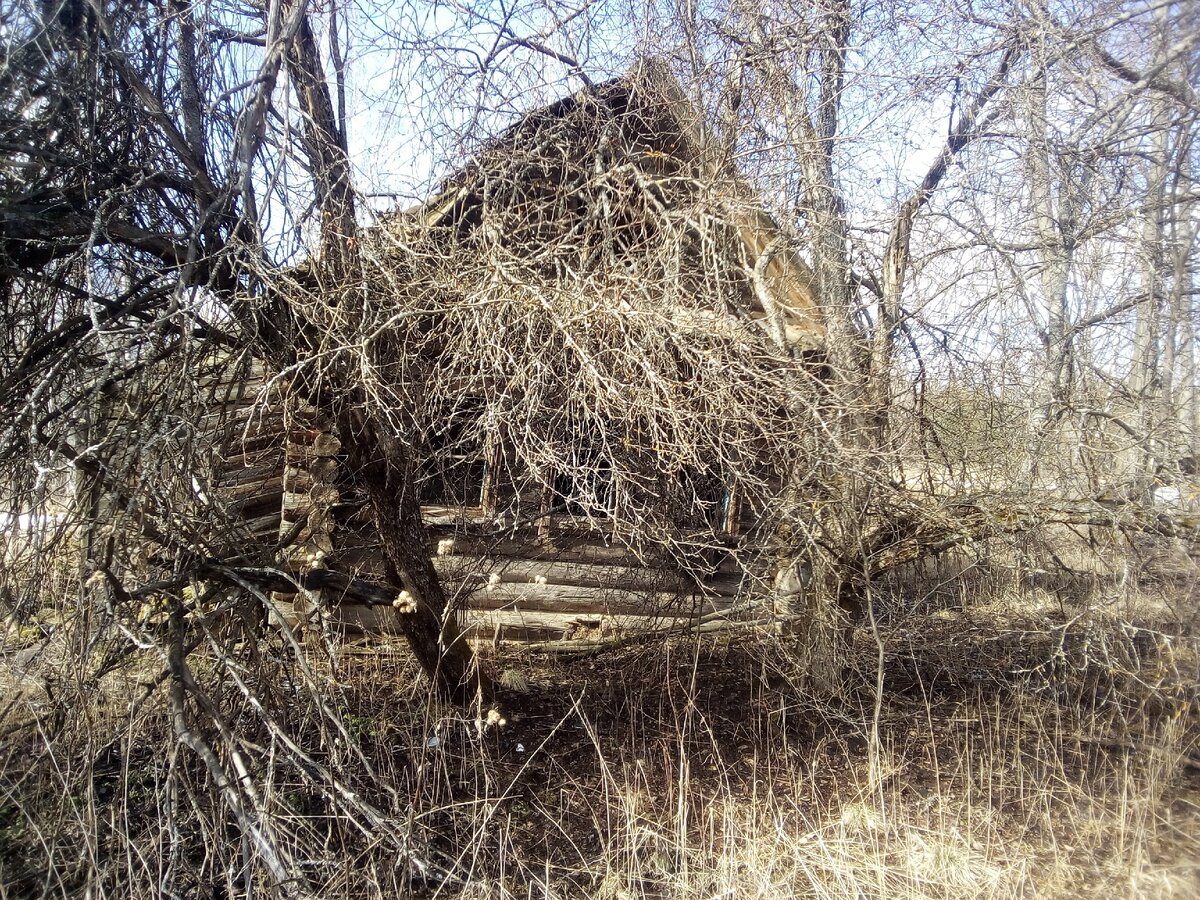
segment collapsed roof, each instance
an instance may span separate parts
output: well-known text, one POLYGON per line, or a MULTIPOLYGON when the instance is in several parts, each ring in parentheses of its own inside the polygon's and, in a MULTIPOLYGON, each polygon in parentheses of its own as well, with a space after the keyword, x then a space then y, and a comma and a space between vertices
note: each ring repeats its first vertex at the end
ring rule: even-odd
POLYGON ((402 241, 466 248, 473 259, 493 261, 497 252, 525 266, 588 280, 598 270, 662 264, 676 269, 679 292, 672 300, 691 323, 703 328, 723 314, 757 322, 780 348, 802 352, 820 350, 825 332, 815 297, 812 272, 796 252, 788 236, 704 128, 699 112, 663 65, 651 60, 640 63, 626 75, 591 87, 533 111, 484 146, 468 164, 445 181, 437 193, 421 205, 392 217, 387 229, 402 241))

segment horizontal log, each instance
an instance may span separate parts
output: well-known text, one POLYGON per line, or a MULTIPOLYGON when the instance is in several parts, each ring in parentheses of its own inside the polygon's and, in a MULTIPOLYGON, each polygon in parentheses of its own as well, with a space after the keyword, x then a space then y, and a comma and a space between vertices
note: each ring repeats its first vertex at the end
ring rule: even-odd
POLYGON ((277 479, 282 487, 283 479, 280 467, 273 462, 265 464, 246 466, 239 459, 235 461, 217 460, 215 464, 221 490, 232 497, 242 490, 255 488, 260 485, 265 485, 277 479))
POLYGON ((295 596, 298 589, 315 591, 325 590, 332 604, 345 603, 348 607, 357 606, 365 607, 378 606, 390 608, 395 596, 395 591, 383 585, 368 582, 331 569, 318 568, 307 571, 287 571, 280 569, 233 567, 215 565, 211 567, 213 574, 224 576, 233 575, 262 589, 288 596, 295 596))
POLYGON ((285 463, 285 449, 282 444, 271 446, 262 446, 255 448, 249 448, 229 443, 219 446, 219 459, 213 466, 223 471, 231 471, 248 468, 269 468, 275 471, 282 471, 285 463))
MULTIPOLYGON (((679 569, 679 561, 667 555, 659 559, 639 557, 626 547, 586 540, 547 543, 540 540, 531 532, 509 536, 484 537, 464 534, 436 527, 429 529, 435 548, 449 540, 452 554, 496 559, 498 564, 507 559, 523 559, 534 563, 542 560, 593 565, 606 565, 633 570, 658 570, 664 572, 679 570, 681 579, 686 579, 686 573, 679 569)), ((734 582, 741 579, 744 570, 735 557, 738 548, 709 550, 709 559, 704 568, 711 576, 731 576, 734 582)))
POLYGON ((294 541, 294 545, 303 548, 308 551, 319 551, 327 557, 333 552, 334 546, 333 538, 328 532, 316 531, 304 527, 294 541))
MULTIPOLYGON (((602 630, 618 633, 661 632, 686 628, 697 621, 690 618, 581 616, 577 614, 487 612, 466 614, 461 625, 465 638, 479 640, 537 641, 566 639, 573 634, 585 637, 602 630)), ((344 606, 329 612, 329 622, 333 627, 360 634, 394 635, 401 632, 401 614, 390 607, 344 606)), ((293 622, 306 617, 312 612, 303 601, 297 600, 292 611, 293 622)))
POLYGON ((252 431, 282 432, 283 418, 281 414, 263 395, 255 393, 229 401, 216 399, 203 406, 196 420, 203 426, 209 429, 230 427, 247 428, 252 431))
MULTIPOLYGON (((551 586, 526 586, 520 594, 518 586, 511 585, 484 592, 468 606, 469 610, 492 613, 533 614, 542 612, 573 616, 608 616, 640 618, 693 618, 698 614, 706 615, 728 609, 733 605, 726 599, 686 598, 690 608, 683 607, 675 595, 650 597, 626 592, 600 591, 593 589, 568 589, 551 586)), ((395 597, 394 590, 384 585, 348 575, 332 569, 316 569, 294 575, 300 586, 310 590, 325 589, 332 605, 390 606, 395 597)), ((283 577, 271 589, 286 592, 290 586, 283 577)))
POLYGON ((564 628, 530 626, 526 625, 476 623, 462 626, 462 633, 468 641, 506 642, 513 643, 553 642, 566 645, 572 643, 567 638, 567 632, 564 628))
POLYGON ((669 636, 727 634, 775 627, 788 619, 772 616, 765 616, 752 619, 704 618, 681 627, 665 628, 630 629, 622 633, 593 637, 587 634, 580 634, 570 641, 559 638, 541 639, 529 638, 522 641, 526 646, 527 652, 564 656, 580 657, 662 639, 669 636))
MULTIPOLYGON (((332 622, 351 631, 388 634, 398 633, 402 614, 391 607, 393 592, 385 586, 370 584, 331 570, 320 569, 287 577, 283 572, 271 569, 227 566, 215 563, 200 568, 200 574, 209 577, 220 577, 254 585, 259 589, 279 594, 280 613, 290 625, 308 617, 312 607, 304 595, 296 593, 297 585, 306 590, 322 589, 344 601, 330 613, 332 622)), ((545 640, 561 637, 572 630, 601 628, 633 633, 665 633, 669 630, 704 627, 730 621, 720 612, 688 616, 637 615, 598 615, 589 613, 510 610, 475 610, 462 615, 466 634, 471 637, 532 640, 545 640)))
MULTIPOLYGON (((452 555, 438 555, 433 558, 435 567, 443 578, 456 582, 481 583, 496 577, 502 584, 548 585, 567 585, 605 590, 649 591, 675 595, 693 592, 697 587, 694 580, 679 572, 663 568, 613 565, 555 559, 532 559, 515 557, 475 557, 452 555)), ((742 580, 740 576, 718 576, 705 579, 700 594, 733 597, 742 589, 742 580)))
POLYGON ((617 631, 641 631, 687 627, 696 621, 696 617, 624 615, 613 616, 584 614, 573 612, 568 613, 516 611, 507 610, 495 611, 478 611, 468 610, 463 617, 463 624, 468 627, 481 627, 485 630, 498 626, 553 629, 565 632, 581 628, 606 629, 617 631))
POLYGON ((251 464, 257 464, 258 459, 269 453, 275 455, 279 461, 278 465, 282 469, 285 444, 283 432, 270 432, 246 434, 239 431, 229 434, 214 436, 213 440, 222 450, 222 456, 228 460, 239 461, 245 460, 251 464))
POLYGON ((534 560, 523 558, 448 554, 444 552, 447 545, 445 541, 436 548, 432 559, 435 569, 442 578, 476 585, 488 581, 508 583, 514 585, 591 583, 597 586, 615 585, 618 581, 631 588, 641 587, 643 583, 637 579, 637 570, 622 566, 607 566, 534 560), (576 581, 566 576, 577 571, 582 580, 576 581), (590 579, 584 573, 591 569, 597 570, 590 579))
POLYGON ((269 388, 267 379, 261 374, 252 374, 245 377, 238 376, 203 379, 199 384, 200 394, 215 401, 233 404, 240 400, 266 390, 276 393, 273 383, 269 388))
POLYGON ((267 515, 245 520, 244 524, 248 532, 253 535, 265 538, 273 542, 277 540, 282 520, 279 510, 267 515))
MULTIPOLYGON (((461 631, 463 639, 468 641, 553 642, 569 645, 570 641, 565 641, 566 629, 559 627, 533 627, 522 624, 480 622, 463 626, 461 631)), ((358 607, 351 610, 341 611, 326 622, 328 627, 349 636, 395 636, 401 633, 398 614, 392 609, 358 607)), ((313 621, 311 614, 304 616, 294 610, 289 609, 284 614, 285 623, 293 628, 304 619, 307 623, 313 621)))
POLYGON ((253 494, 227 504, 227 509, 232 513, 250 517, 279 511, 286 495, 279 489, 272 490, 268 488, 266 492, 253 494))
POLYGON ((290 526, 300 523, 308 530, 328 534, 332 534, 336 527, 336 523, 327 514, 327 510, 323 507, 310 505, 287 508, 281 511, 281 520, 290 526))
MULTIPOLYGON (((332 555, 334 548, 333 537, 329 531, 323 530, 325 526, 321 522, 317 522, 315 529, 311 523, 285 523, 294 544, 309 544, 319 548, 328 555, 332 555), (292 532, 298 524, 300 526, 298 531, 292 532)), ((329 565, 341 571, 345 568, 340 565, 335 565, 332 560, 329 565)))
POLYGON ((198 404, 199 420, 206 418, 217 420, 221 417, 246 421, 257 418, 266 419, 282 419, 279 409, 279 395, 261 382, 245 385, 243 389, 233 392, 219 390, 207 392, 207 396, 198 404))
POLYGON ((497 531, 491 534, 470 534, 451 528, 433 526, 426 528, 434 545, 445 538, 453 539, 455 552, 464 555, 549 559, 577 562, 605 563, 635 567, 643 565, 643 561, 627 548, 596 541, 579 540, 548 543, 540 540, 532 529, 518 532, 514 535, 497 531))
POLYGON ((232 510, 242 510, 258 498, 269 496, 277 498, 281 506, 285 491, 282 477, 269 477, 255 483, 247 482, 232 489, 222 489, 221 494, 225 498, 227 507, 232 510))
POLYGON ((730 609, 735 601, 731 598, 707 598, 692 594, 626 591, 606 588, 581 587, 568 585, 528 585, 500 584, 473 592, 466 602, 467 608, 473 610, 513 610, 601 615, 685 615, 730 609))
POLYGON ((312 423, 320 421, 324 415, 318 408, 304 401, 300 401, 293 398, 288 410, 289 415, 296 420, 306 423, 312 423))
MULTIPOLYGON (((499 539, 486 540, 433 529, 431 552, 436 555, 439 547, 451 549, 452 553, 435 556, 435 565, 447 577, 466 572, 498 572, 504 580, 529 582, 541 575, 551 582, 641 588, 661 588, 672 583, 673 560, 657 568, 651 560, 646 564, 625 548, 583 544, 570 547, 549 547, 535 540, 499 539)), ((347 566, 372 571, 379 570, 379 547, 369 526, 364 524, 353 530, 345 528, 339 532, 338 557, 347 566)), ((720 560, 713 573, 706 578, 700 573, 706 591, 731 596, 741 591, 744 573, 739 563, 730 555, 720 560)), ((683 573, 674 576, 681 589, 689 589, 694 582, 683 573)))
POLYGON ((203 385, 240 384, 247 380, 266 378, 267 370, 265 364, 256 358, 239 358, 222 361, 220 368, 205 374, 201 381, 203 385))
POLYGON ((495 516, 487 516, 480 507, 466 507, 435 505, 423 505, 422 510, 422 518, 427 525, 487 524, 503 527, 503 521, 495 516))
MULTIPOLYGON (((686 580, 677 573, 662 569, 554 559, 541 560, 517 557, 498 557, 463 555, 439 552, 434 558, 435 567, 441 575, 458 579, 471 578, 484 580, 493 575, 508 583, 536 584, 541 580, 548 584, 568 584, 601 588, 612 587, 652 590, 684 590, 688 586, 686 580)), ((453 539, 446 539, 446 543, 440 543, 437 550, 448 550, 454 547, 453 539)))

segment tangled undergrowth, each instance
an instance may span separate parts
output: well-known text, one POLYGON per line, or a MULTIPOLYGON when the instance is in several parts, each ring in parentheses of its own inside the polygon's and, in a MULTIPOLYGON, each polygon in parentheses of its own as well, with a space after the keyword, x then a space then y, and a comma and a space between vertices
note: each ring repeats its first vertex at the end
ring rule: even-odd
POLYGON ((399 645, 346 644, 330 655, 309 647, 307 675, 273 639, 231 661, 194 651, 191 669, 238 738, 240 776, 250 780, 264 814, 257 825, 292 869, 293 881, 270 885, 266 867, 244 865, 257 854, 213 789, 211 771, 175 737, 167 680, 143 657, 93 681, 65 667, 69 629, 8 642, 0 755, 0 897, 169 896, 706 897, 1194 896, 1200 874, 1200 658, 1195 637, 1091 613, 1015 612, 982 606, 899 618, 857 636, 853 665, 836 695, 816 697, 779 638, 744 634, 557 659, 510 647, 489 651, 506 693, 498 710, 443 707, 427 698, 416 666, 399 645), (255 711, 237 682, 270 701, 271 717, 255 711), (299 743, 312 770, 297 768, 286 742, 299 743))

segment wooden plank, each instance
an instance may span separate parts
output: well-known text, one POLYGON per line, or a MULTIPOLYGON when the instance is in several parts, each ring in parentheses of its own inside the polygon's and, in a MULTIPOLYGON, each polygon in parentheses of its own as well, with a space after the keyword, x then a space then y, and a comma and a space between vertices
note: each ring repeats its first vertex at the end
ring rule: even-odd
MULTIPOLYGON (((353 632, 381 634, 397 634, 401 632, 399 613, 389 606, 344 605, 335 608, 330 616, 335 624, 353 632)), ((308 602, 297 600, 295 604, 297 610, 307 612, 308 602)))
POLYGON ((259 474, 254 478, 248 478, 237 483, 231 484, 226 476, 221 474, 219 484, 219 488, 230 504, 236 504, 266 494, 276 494, 282 497, 284 490, 284 480, 282 474, 259 474))
POLYGON ((463 524, 485 524, 502 527, 504 523, 493 516, 489 516, 479 507, 466 507, 435 505, 424 505, 422 509, 422 519, 428 525, 446 525, 455 526, 463 524))
MULTIPOLYGON (((548 547, 538 542, 530 535, 512 537, 508 536, 494 536, 466 535, 452 528, 431 527, 426 529, 430 537, 433 552, 443 540, 453 539, 454 553, 466 556, 560 560, 574 562, 598 562, 639 567, 643 564, 625 548, 583 543, 558 547, 548 547)), ((372 523, 363 517, 338 515, 338 520, 345 530, 342 546, 347 555, 377 553, 377 542, 374 536, 372 523)))
MULTIPOLYGON (((518 641, 562 640, 571 637, 588 638, 596 631, 633 633, 688 628, 703 620, 697 616, 632 615, 609 615, 574 612, 563 613, 520 610, 470 610, 463 613, 461 620, 464 636, 470 639, 518 641)), ((401 632, 402 614, 386 605, 374 606, 344 604, 328 611, 330 625, 351 634, 395 635, 401 632)), ((297 596, 290 621, 297 621, 311 611, 310 601, 297 596)))
POLYGON ((244 435, 240 432, 232 434, 214 436, 213 441, 224 450, 223 457, 229 460, 242 460, 254 464, 261 455, 269 452, 278 455, 280 468, 283 466, 284 436, 282 432, 267 432, 244 435))
POLYGON ((285 455, 285 449, 282 443, 263 445, 258 447, 237 445, 232 443, 218 444, 218 465, 223 469, 231 470, 249 468, 261 468, 270 467, 276 471, 283 470, 285 455))
POLYGON ((274 406, 275 400, 260 396, 246 398, 234 403, 224 404, 219 401, 214 401, 201 410, 197 410, 196 417, 202 428, 207 430, 234 429, 260 433, 265 432, 281 432, 283 424, 282 413, 274 406))
POLYGON ((440 540, 453 538, 455 552, 468 555, 560 560, 570 562, 608 563, 613 565, 642 566, 643 562, 626 547, 581 540, 575 540, 552 544, 542 543, 532 532, 519 532, 515 535, 496 533, 486 535, 465 533, 451 528, 429 527, 428 531, 436 547, 440 540))
POLYGON ((325 485, 330 484, 337 478, 337 462, 335 458, 313 458, 303 467, 292 465, 286 466, 285 474, 290 492, 300 492, 308 490, 315 484, 325 485))
MULTIPOLYGON (((617 565, 587 561, 576 561, 554 558, 541 560, 522 557, 459 555, 448 552, 438 552, 434 559, 435 567, 442 576, 458 579, 486 580, 493 575, 506 583, 575 585, 602 588, 622 588, 638 590, 682 591, 691 587, 683 577, 668 570, 629 565, 617 565)), ((454 548, 453 539, 446 539, 437 546, 437 551, 445 551, 454 548)))
POLYGON ((567 642, 567 633, 565 629, 508 624, 493 625, 481 622, 462 626, 462 632, 468 641, 539 643, 563 641, 567 642))
MULTIPOLYGON (((466 639, 484 640, 531 641, 567 639, 572 633, 584 637, 580 630, 596 631, 630 632, 684 628, 695 623, 694 619, 680 618, 614 617, 544 614, 491 613, 469 614, 461 624, 466 639)), ((401 632, 400 614, 387 607, 356 607, 339 609, 332 617, 333 625, 355 634, 397 634, 401 632)), ((303 614, 297 602, 295 616, 298 620, 303 614)))
POLYGON ((248 423, 255 428, 271 427, 278 430, 283 422, 283 414, 273 397, 266 393, 261 393, 256 390, 241 397, 227 399, 219 397, 213 399, 204 405, 197 418, 199 422, 214 426, 224 424, 240 423, 244 425, 248 423))

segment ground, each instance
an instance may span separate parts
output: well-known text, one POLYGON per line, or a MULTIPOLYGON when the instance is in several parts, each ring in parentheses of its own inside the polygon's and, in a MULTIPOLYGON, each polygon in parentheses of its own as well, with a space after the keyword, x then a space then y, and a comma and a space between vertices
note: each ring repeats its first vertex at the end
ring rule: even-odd
MULTIPOLYGON (((1194 655, 1187 640, 1146 629, 1105 633, 1100 625, 1056 614, 941 611, 881 629, 883 694, 876 705, 878 647, 872 633, 859 633, 854 658, 860 661, 836 696, 814 697, 781 644, 760 636, 636 649, 566 661, 511 649, 491 661, 529 686, 500 703, 507 723, 479 731, 472 717, 436 719, 437 746, 429 749, 425 731, 405 732, 412 715, 375 722, 405 747, 408 772, 439 771, 443 793, 429 797, 429 813, 416 821, 448 855, 475 844, 476 894, 573 896, 1081 896, 1193 896, 1200 887, 1200 762, 1194 655)), ((402 708, 386 686, 405 683, 388 654, 374 648, 346 658, 346 680, 366 686, 377 708, 402 708)))
MULTIPOLYGON (((306 740, 315 764, 362 775, 375 807, 395 811, 416 863, 386 866, 375 846, 338 826, 312 781, 257 772, 281 830, 313 859, 343 859, 342 868, 312 865, 319 896, 558 897, 1194 897, 1200 890, 1200 658, 1190 624, 1162 622, 1163 604, 1147 604, 1153 620, 1097 608, 1075 608, 1030 589, 1020 602, 977 596, 958 606, 880 603, 879 627, 859 629, 847 671, 817 684, 786 639, 757 631, 639 644, 608 652, 540 653, 515 645, 480 650, 502 686, 497 704, 466 711, 434 702, 403 646, 376 641, 342 644, 333 655, 313 654, 313 671, 345 732, 338 738, 307 707, 277 719, 278 728, 306 740)), ((76 747, 53 697, 68 690, 61 680, 37 700, 29 682, 37 636, 29 632, 25 648, 5 654, 10 669, 22 668, 25 692, 6 709, 0 758, 0 896, 82 896, 90 878, 94 896, 155 895, 147 871, 170 871, 202 897, 205 879, 217 879, 200 838, 211 825, 173 820, 163 811, 173 767, 188 764, 154 698, 147 670, 110 685, 106 708, 92 715, 124 738, 76 747), (82 837, 91 855, 82 862, 62 847, 82 837), (146 887, 122 893, 116 885, 132 871, 146 887)), ((273 738, 261 731, 244 745, 266 756, 273 738)), ((296 670, 283 665, 271 677, 279 691, 296 670)))

